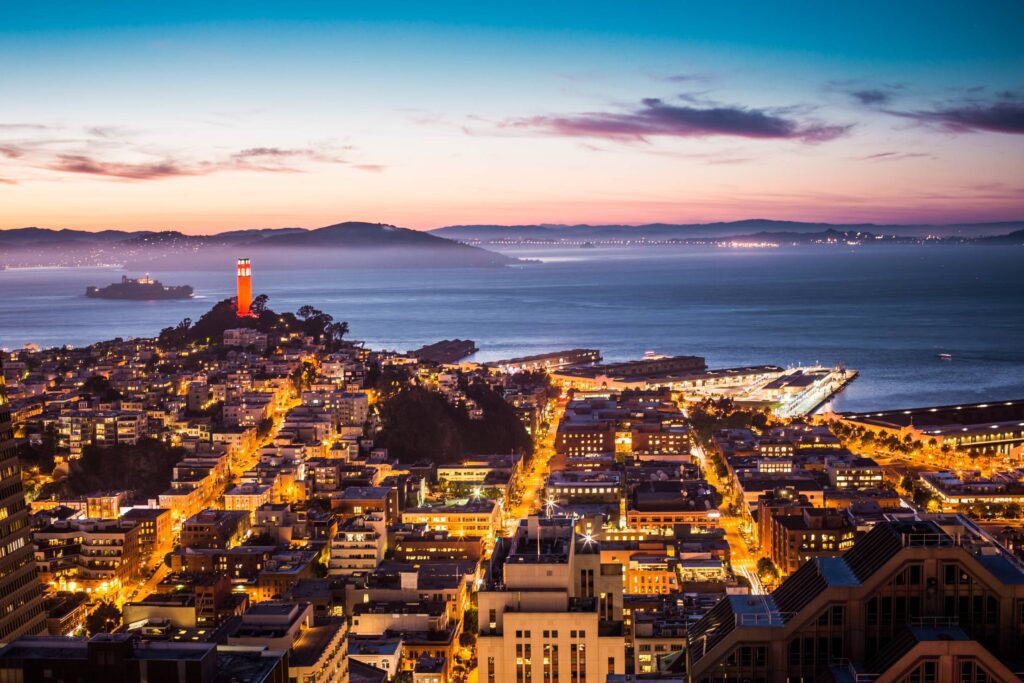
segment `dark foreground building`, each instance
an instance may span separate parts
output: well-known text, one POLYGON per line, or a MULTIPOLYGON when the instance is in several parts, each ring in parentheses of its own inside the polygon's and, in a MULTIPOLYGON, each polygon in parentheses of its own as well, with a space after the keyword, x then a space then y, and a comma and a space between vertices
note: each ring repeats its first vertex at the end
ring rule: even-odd
POLYGON ((0 358, 0 643, 7 642, 24 634, 37 634, 43 632, 45 624, 42 602, 42 587, 37 577, 33 547, 30 536, 27 510, 19 465, 14 450, 12 422, 4 382, 2 360, 0 358))
POLYGON ((55 636, 26 636, 0 649, 0 681, 16 681, 20 683, 252 683, 286 683, 288 679, 287 653, 258 647, 231 647, 202 642, 144 642, 129 633, 100 634, 88 640, 55 636))
POLYGON ((957 683, 989 683, 1019 681, 1024 668, 1024 566, 971 521, 959 516, 931 516, 913 521, 889 521, 878 524, 841 557, 811 559, 768 596, 730 596, 720 602, 689 630, 689 668, 692 681, 706 683, 746 681, 753 683, 794 683, 799 681, 957 683))

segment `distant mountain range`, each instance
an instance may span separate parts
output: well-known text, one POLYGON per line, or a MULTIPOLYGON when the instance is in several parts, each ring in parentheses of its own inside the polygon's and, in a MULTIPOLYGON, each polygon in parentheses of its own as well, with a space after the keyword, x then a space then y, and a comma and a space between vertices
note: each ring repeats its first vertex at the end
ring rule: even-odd
POLYGON ((175 231, 147 231, 50 229, 34 227, 0 230, 0 267, 122 264, 134 270, 206 269, 224 267, 240 256, 249 256, 262 268, 413 267, 504 266, 518 260, 486 249, 535 244, 570 245, 641 243, 715 244, 735 241, 778 244, 871 243, 919 243, 923 241, 958 244, 1024 245, 1024 221, 927 225, 826 224, 757 219, 703 224, 591 225, 463 225, 446 227, 427 232, 374 223, 346 222, 315 229, 293 227, 226 231, 209 235, 188 235, 175 231))
POLYGON ((239 256, 249 257, 260 268, 415 267, 504 266, 516 259, 425 232, 382 224, 347 222, 311 230, 300 228, 239 230, 207 235, 188 235, 175 231, 152 232, 53 230, 33 227, 0 231, 0 265, 11 267, 22 266, 123 264, 132 269, 205 269, 223 267, 239 256))
POLYGON ((443 227, 432 231, 434 235, 463 241, 496 242, 538 241, 551 242, 588 240, 595 241, 629 240, 634 241, 658 241, 748 237, 754 235, 793 235, 834 233, 845 234, 867 233, 871 235, 919 238, 933 237, 970 239, 993 236, 1003 236, 1016 230, 1024 229, 1024 221, 984 223, 962 223, 939 225, 861 224, 840 224, 753 219, 738 221, 695 224, 595 225, 568 225, 549 224, 509 226, 489 225, 463 225, 443 227))

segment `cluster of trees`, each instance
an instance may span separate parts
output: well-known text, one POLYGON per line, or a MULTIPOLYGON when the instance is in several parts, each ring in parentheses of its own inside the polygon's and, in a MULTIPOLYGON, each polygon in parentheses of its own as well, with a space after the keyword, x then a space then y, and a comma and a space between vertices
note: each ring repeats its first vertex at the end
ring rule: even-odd
MULTIPOLYGON (((856 425, 835 421, 830 425, 834 433, 844 442, 856 441, 862 448, 873 448, 897 454, 921 453, 926 447, 933 449, 939 448, 938 440, 931 438, 926 442, 914 438, 908 433, 901 438, 897 434, 879 433, 860 425, 856 425)), ((948 453, 952 450, 948 444, 943 444, 939 450, 943 453, 948 453)))
POLYGON ((55 466, 55 456, 57 449, 57 437, 55 425, 50 424, 39 436, 38 443, 33 443, 26 439, 21 439, 16 442, 16 454, 23 469, 30 470, 37 467, 40 472, 47 473, 52 472, 55 466))
POLYGON ((98 633, 109 633, 113 631, 121 624, 122 618, 122 613, 115 603, 107 601, 102 601, 86 616, 85 623, 85 629, 89 637, 98 633))
POLYGON ((266 306, 269 298, 262 294, 254 298, 251 307, 254 317, 238 318, 236 311, 236 300, 232 298, 220 301, 196 321, 186 318, 174 327, 163 328, 159 336, 159 341, 162 346, 170 348, 181 348, 196 344, 210 344, 219 345, 225 330, 239 328, 253 329, 266 333, 272 338, 279 338, 295 332, 312 337, 325 345, 330 350, 339 346, 348 330, 347 322, 335 322, 332 316, 309 305, 302 306, 296 313, 277 313, 266 306))
POLYGON ((778 568, 770 558, 766 556, 759 558, 756 564, 756 568, 758 575, 762 582, 772 584, 778 581, 780 574, 778 568))
POLYGON ((440 464, 456 462, 468 455, 517 452, 528 458, 532 454, 533 442, 514 410, 499 394, 483 383, 473 383, 465 386, 466 395, 483 410, 483 419, 472 420, 464 407, 450 404, 442 394, 420 386, 408 385, 380 397, 379 412, 382 429, 376 440, 376 446, 387 448, 389 454, 406 463, 428 460, 440 464))
POLYGON ((455 482, 450 481, 442 483, 438 486, 438 490, 443 494, 445 498, 468 498, 479 492, 480 498, 489 499, 497 499, 502 496, 501 489, 497 487, 479 487, 463 482, 455 482))
POLYGON ((83 390, 100 401, 105 402, 110 402, 122 399, 122 394, 112 386, 109 380, 105 377, 101 375, 93 375, 83 383, 83 390))
POLYGON ((301 323, 301 329, 304 334, 324 342, 330 346, 340 343, 345 334, 349 331, 347 322, 335 322, 332 316, 309 305, 304 305, 298 309, 297 313, 301 323))
POLYGON ((305 390, 310 388, 317 375, 317 368, 316 364, 308 360, 304 360, 292 373, 290 377, 295 393, 300 394, 305 390))
POLYGON ((761 431, 771 424, 772 418, 768 412, 761 410, 737 408, 733 400, 728 398, 714 399, 710 398, 687 406, 687 416, 690 422, 694 437, 702 447, 712 463, 720 480, 728 477, 728 470, 725 463, 714 447, 713 435, 716 431, 724 429, 750 429, 756 431, 761 431))
POLYGON ((397 365, 390 365, 384 366, 376 363, 369 366, 365 380, 365 386, 374 390, 381 399, 385 400, 393 397, 412 382, 412 376, 407 366, 397 365))
POLYGON ((70 474, 62 483, 71 495, 81 495, 96 491, 132 489, 136 490, 140 497, 155 497, 169 488, 174 466, 188 453, 180 447, 172 447, 158 440, 143 438, 135 446, 120 444, 108 447, 88 446, 83 449, 82 457, 72 462, 70 474))
POLYGON ((1022 509, 1021 504, 1010 502, 1008 503, 985 503, 963 504, 957 506, 958 512, 965 514, 973 518, 982 518, 1017 519, 1022 516, 1022 509))
POLYGON ((923 484, 920 480, 906 476, 901 479, 899 487, 905 495, 909 496, 918 507, 926 511, 936 511, 940 508, 942 503, 940 498, 934 491, 923 484))
POLYGON ((745 408, 738 408, 733 400, 728 398, 713 399, 709 398, 687 406, 687 415, 692 426, 699 434, 706 434, 710 437, 715 431, 723 429, 751 429, 758 431, 765 429, 771 422, 771 416, 767 411, 745 408))

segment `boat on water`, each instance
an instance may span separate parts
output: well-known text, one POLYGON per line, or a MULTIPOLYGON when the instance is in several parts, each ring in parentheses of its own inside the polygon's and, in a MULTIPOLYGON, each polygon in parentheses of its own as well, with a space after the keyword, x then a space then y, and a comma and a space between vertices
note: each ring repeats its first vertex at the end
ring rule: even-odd
POLYGON ((943 352, 938 354, 939 359, 948 361, 953 359, 953 358, 952 354, 943 352))
POLYGON ((173 286, 167 286, 147 275, 135 280, 123 275, 120 283, 114 283, 102 288, 92 286, 86 287, 86 297, 93 298, 127 300, 154 300, 185 299, 192 298, 194 289, 189 285, 173 286))

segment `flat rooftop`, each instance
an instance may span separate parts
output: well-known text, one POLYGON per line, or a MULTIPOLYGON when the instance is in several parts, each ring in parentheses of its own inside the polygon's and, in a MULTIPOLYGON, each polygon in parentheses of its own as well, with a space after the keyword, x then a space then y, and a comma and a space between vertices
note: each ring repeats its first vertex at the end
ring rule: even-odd
POLYGON ((1024 399, 953 405, 921 407, 882 411, 858 412, 845 412, 840 414, 844 419, 887 428, 899 428, 911 426, 986 426, 995 423, 1016 421, 1024 423, 1024 399))
POLYGON ((290 666, 309 667, 317 663, 339 631, 345 628, 345 619, 340 617, 320 619, 311 627, 304 630, 293 645, 290 657, 290 666))

